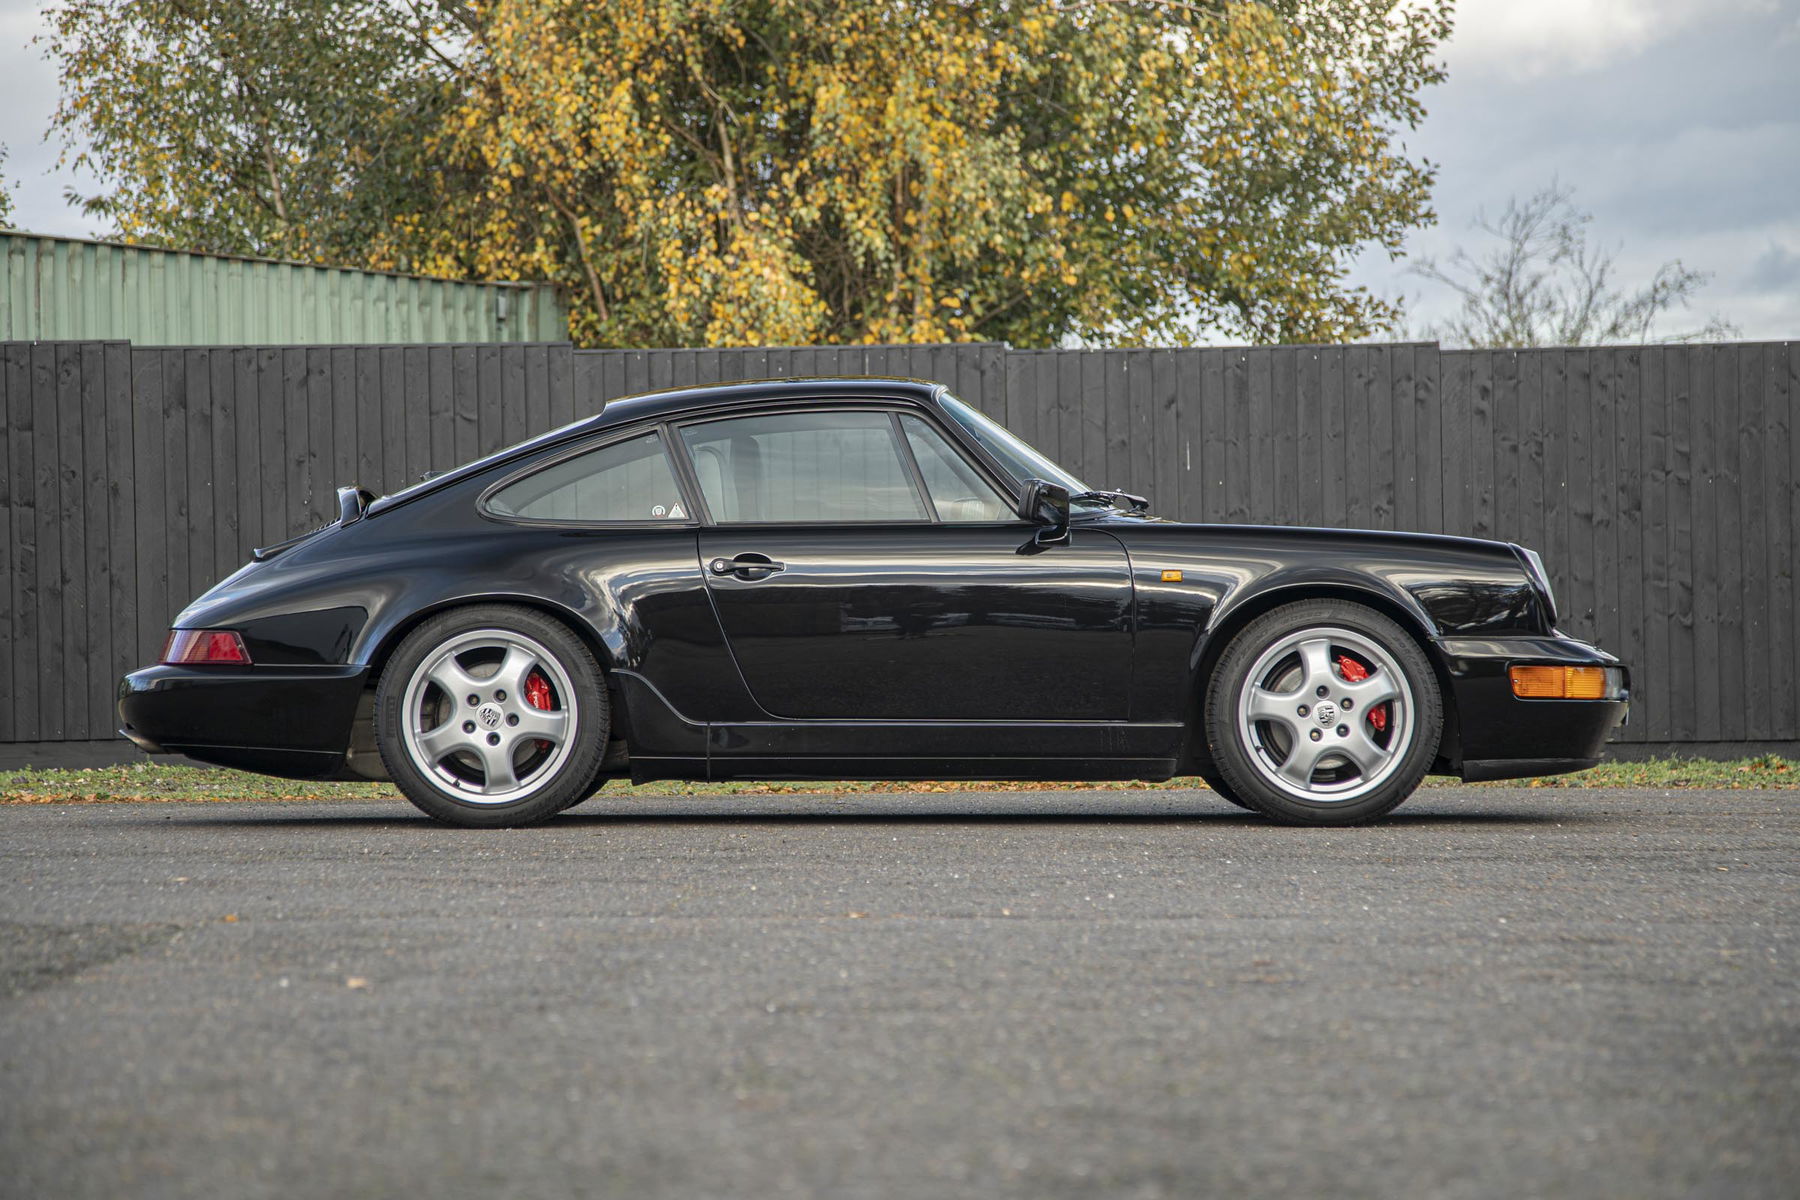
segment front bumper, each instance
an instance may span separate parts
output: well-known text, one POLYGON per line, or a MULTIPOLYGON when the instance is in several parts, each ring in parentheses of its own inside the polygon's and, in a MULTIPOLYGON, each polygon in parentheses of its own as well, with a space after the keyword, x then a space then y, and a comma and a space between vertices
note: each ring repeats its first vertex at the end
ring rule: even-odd
POLYGON ((360 665, 231 667, 158 665, 136 671, 121 679, 117 709, 123 735, 150 753, 176 753, 209 763, 293 778, 326 778, 342 772, 353 721, 369 669, 360 665))
POLYGON ((1612 731, 1628 720, 1630 673, 1617 658, 1587 643, 1558 634, 1545 636, 1443 639, 1437 644, 1449 675, 1459 734, 1458 752, 1450 766, 1466 780, 1475 781, 1564 773, 1595 765, 1612 731), (1596 700, 1527 700, 1514 696, 1508 670, 1513 665, 1590 665, 1614 668, 1622 672, 1625 688, 1619 697, 1596 700))

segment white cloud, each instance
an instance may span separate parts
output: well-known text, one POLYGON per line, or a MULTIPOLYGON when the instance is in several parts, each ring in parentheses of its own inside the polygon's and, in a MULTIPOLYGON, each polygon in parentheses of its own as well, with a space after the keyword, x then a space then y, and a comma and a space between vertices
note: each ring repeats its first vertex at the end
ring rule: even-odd
POLYGON ((1699 23, 1735 15, 1778 12, 1778 0, 1458 0, 1454 34, 1445 52, 1453 74, 1486 76, 1517 80, 1596 70, 1677 37, 1699 23))

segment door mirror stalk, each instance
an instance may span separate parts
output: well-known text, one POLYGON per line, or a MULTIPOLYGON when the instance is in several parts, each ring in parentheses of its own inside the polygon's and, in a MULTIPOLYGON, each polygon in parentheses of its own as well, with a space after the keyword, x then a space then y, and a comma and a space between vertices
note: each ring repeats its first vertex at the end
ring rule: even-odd
POLYGON ((1064 542, 1069 537, 1070 493, 1066 487, 1041 479, 1033 478, 1025 481, 1024 490, 1015 511, 1020 518, 1038 526, 1033 538, 1035 544, 1042 546, 1064 542))

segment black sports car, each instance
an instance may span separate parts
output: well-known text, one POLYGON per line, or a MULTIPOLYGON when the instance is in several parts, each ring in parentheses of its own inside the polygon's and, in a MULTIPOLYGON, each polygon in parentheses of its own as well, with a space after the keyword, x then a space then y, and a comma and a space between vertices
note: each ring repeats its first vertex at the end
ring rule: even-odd
POLYGON ((1089 487, 933 382, 860 378, 764 381, 660 392, 612 402, 599 414, 382 498, 344 487, 336 524, 267 549, 180 613, 161 662, 121 681, 122 732, 143 748, 282 776, 390 779, 427 814, 466 826, 539 822, 587 798, 608 779, 1158 779, 1197 773, 1232 802, 1288 823, 1349 824, 1386 814, 1433 771, 1478 781, 1588 767, 1627 710, 1627 671, 1613 656, 1557 632, 1551 587, 1535 553, 1504 543, 1412 534, 1172 523, 1149 514, 1143 498, 1089 487))

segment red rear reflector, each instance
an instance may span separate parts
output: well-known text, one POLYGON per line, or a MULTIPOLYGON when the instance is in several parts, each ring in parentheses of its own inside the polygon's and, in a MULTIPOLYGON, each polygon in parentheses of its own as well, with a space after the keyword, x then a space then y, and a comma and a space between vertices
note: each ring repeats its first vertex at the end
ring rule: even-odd
POLYGON ((228 630, 193 630, 175 629, 170 632, 161 660, 164 664, 177 665, 206 664, 249 664, 251 660, 239 634, 228 630))

